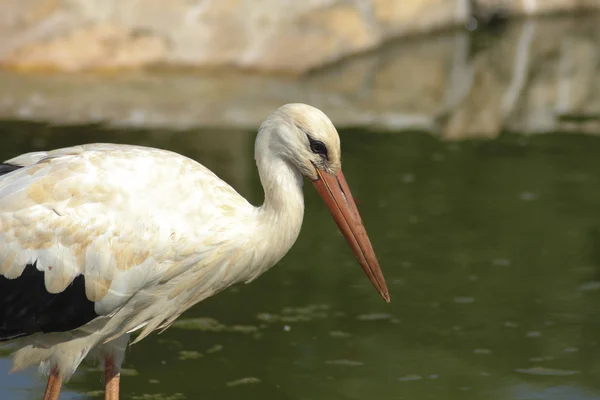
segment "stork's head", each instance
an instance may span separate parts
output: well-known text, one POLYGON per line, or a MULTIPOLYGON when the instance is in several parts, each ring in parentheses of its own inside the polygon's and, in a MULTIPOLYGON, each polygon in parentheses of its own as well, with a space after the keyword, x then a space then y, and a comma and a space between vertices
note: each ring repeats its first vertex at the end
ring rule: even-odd
POLYGON ((310 179, 327 206, 339 228, 346 238, 354 253, 370 280, 384 299, 389 302, 390 296, 382 272, 341 168, 341 152, 339 135, 331 121, 322 111, 309 105, 296 103, 284 105, 272 113, 261 126, 261 131, 269 132, 272 136, 266 145, 268 149, 261 149, 276 154, 298 169, 304 176, 310 179))
POLYGON ((277 153, 299 169, 303 175, 312 180, 318 179, 317 169, 334 174, 341 169, 340 139, 336 129, 330 120, 321 110, 305 104, 295 103, 282 106, 270 115, 263 124, 261 129, 273 127, 272 131, 276 136, 269 143, 270 151, 277 153))

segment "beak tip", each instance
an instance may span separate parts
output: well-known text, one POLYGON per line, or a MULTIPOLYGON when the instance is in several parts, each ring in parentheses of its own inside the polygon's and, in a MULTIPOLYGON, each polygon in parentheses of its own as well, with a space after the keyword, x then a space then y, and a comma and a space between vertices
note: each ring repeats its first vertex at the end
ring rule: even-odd
POLYGON ((389 294, 390 293, 382 293, 382 296, 385 301, 385 302, 389 304, 391 302, 391 298, 389 294))

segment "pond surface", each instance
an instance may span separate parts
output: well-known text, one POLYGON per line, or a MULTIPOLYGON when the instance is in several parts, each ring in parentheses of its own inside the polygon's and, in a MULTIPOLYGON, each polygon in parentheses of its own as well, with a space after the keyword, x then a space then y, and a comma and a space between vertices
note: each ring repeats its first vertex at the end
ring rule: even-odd
MULTIPOLYGON (((423 133, 380 134, 345 129, 341 134, 346 175, 383 268, 393 301, 386 305, 367 280, 311 185, 306 185, 306 215, 300 238, 291 251, 278 265, 250 285, 239 285, 193 307, 180 318, 180 323, 160 335, 154 334, 129 349, 122 381, 122 399, 300 399, 307 400, 368 399, 562 399, 577 400, 600 399, 600 156, 600 139, 593 136, 553 134, 528 137, 507 133, 492 141, 443 142, 423 133)), ((151 145, 177 151, 197 159, 226 179, 257 205, 261 200, 262 192, 253 161, 254 132, 178 132, 110 131, 95 127, 52 127, 36 124, 1 122, 0 158, 5 159, 27 151, 99 141, 151 145)), ((0 357, 0 399, 39 399, 46 383, 33 371, 8 376, 9 361, 0 357)), ((102 398, 102 374, 97 367, 84 365, 66 386, 65 399, 102 398)))

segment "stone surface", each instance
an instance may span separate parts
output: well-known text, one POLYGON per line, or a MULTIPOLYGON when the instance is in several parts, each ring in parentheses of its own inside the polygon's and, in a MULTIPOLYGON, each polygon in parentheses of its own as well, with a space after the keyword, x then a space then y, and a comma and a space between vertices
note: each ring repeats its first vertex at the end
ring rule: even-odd
POLYGON ((468 14, 468 0, 379 0, 313 0, 307 1, 285 0, 179 0, 23 0, 3 0, 3 16, 0 20, 0 35, 7 39, 0 46, 0 64, 19 69, 47 69, 80 70, 130 67, 161 64, 181 66, 210 67, 230 66, 297 73, 337 60, 347 55, 375 48, 383 42, 398 35, 429 30, 466 21, 468 14))
POLYGON ((0 119, 19 119, 43 121, 59 124, 103 123, 115 126, 128 126, 155 129, 183 129, 194 127, 217 129, 255 130, 266 115, 286 102, 306 102, 323 109, 339 127, 367 127, 385 131, 422 130, 450 141, 470 137, 492 138, 504 130, 531 133, 558 131, 600 133, 600 38, 600 16, 548 18, 513 22, 498 30, 475 35, 462 31, 449 31, 392 45, 301 77, 270 76, 235 72, 206 73, 133 71, 101 74, 22 74, 8 71, 0 72, 0 119))
POLYGON ((69 71, 166 66, 209 68, 238 67, 253 70, 301 73, 329 64, 350 55, 371 50, 394 38, 467 23, 473 13, 487 14, 499 11, 514 14, 532 14, 581 9, 591 7, 600 9, 600 0, 308 0, 171 0, 167 2, 163 0, 3 0, 0 18, 0 65, 16 69, 60 70, 69 71))
POLYGON ((133 31, 109 25, 96 25, 77 29, 65 35, 50 39, 42 43, 34 43, 25 45, 17 49, 4 59, 4 65, 24 69, 36 69, 72 71, 87 69, 109 69, 135 67, 161 61, 167 53, 168 46, 164 39, 150 34, 135 34, 133 31))

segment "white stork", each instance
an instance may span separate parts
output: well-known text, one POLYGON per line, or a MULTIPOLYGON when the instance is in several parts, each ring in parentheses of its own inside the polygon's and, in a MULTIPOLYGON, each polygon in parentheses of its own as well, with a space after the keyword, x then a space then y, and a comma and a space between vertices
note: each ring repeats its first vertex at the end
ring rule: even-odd
POLYGON ((254 207, 228 185, 201 164, 173 152, 137 146, 109 144, 90 144, 50 151, 24 154, 0 164, 0 340, 14 344, 13 371, 39 364, 41 372, 49 375, 44 400, 57 400, 62 385, 88 355, 99 358, 105 364, 105 399, 116 400, 119 395, 119 373, 130 333, 140 331, 134 343, 156 330, 164 330, 188 308, 236 283, 251 281, 278 262, 291 248, 300 231, 304 209, 302 186, 303 176, 312 181, 370 280, 386 302, 390 299, 384 278, 342 171, 339 136, 329 118, 318 109, 302 104, 288 104, 273 112, 261 125, 255 142, 255 157, 265 196, 262 206, 254 207))

